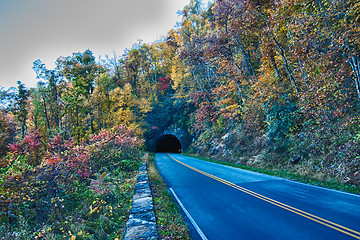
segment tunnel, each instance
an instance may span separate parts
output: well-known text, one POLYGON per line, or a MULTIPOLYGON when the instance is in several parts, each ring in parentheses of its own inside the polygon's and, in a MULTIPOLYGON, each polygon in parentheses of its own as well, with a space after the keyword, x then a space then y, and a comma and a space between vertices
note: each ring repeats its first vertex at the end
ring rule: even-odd
POLYGON ((182 150, 182 146, 179 139, 173 135, 169 134, 164 135, 160 136, 156 143, 155 150, 157 152, 161 152, 180 153, 182 150))

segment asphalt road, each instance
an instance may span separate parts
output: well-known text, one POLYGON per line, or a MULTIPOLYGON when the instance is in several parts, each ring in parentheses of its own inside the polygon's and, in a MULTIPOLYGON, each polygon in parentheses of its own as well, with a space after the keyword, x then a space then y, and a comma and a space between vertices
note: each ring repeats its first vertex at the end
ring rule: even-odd
POLYGON ((186 157, 180 154, 157 153, 155 161, 157 168, 171 191, 175 194, 194 222, 203 234, 203 239, 215 240, 256 239, 327 239, 360 239, 360 196, 308 185, 275 177, 186 157))

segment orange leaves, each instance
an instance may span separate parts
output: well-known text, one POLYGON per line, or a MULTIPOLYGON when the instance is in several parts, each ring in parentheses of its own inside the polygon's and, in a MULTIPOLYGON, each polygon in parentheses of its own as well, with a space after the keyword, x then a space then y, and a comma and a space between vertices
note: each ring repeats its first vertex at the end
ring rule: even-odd
POLYGON ((72 139, 65 141, 64 142, 60 134, 49 141, 49 147, 46 153, 44 161, 45 165, 72 172, 72 175, 76 173, 80 176, 85 178, 90 176, 91 172, 88 165, 89 157, 90 157, 89 152, 89 147, 83 144, 79 145, 76 145, 74 140, 72 139))
POLYGON ((94 134, 89 136, 89 141, 90 145, 95 146, 98 148, 100 148, 107 144, 109 144, 107 143, 115 138, 115 134, 110 132, 109 130, 103 129, 98 134, 94 134))
POLYGON ((137 148, 143 144, 143 140, 137 138, 133 130, 124 126, 117 126, 110 130, 103 129, 97 134, 90 135, 88 141, 77 145, 73 139, 64 142, 59 134, 49 141, 49 148, 46 153, 46 157, 44 159, 44 164, 50 166, 60 168, 64 168, 74 173, 78 173, 80 177, 86 178, 90 176, 91 172, 89 162, 92 154, 97 153, 102 151, 110 145, 119 151, 125 151, 130 148, 137 148))
POLYGON ((215 104, 218 108, 220 113, 218 114, 223 116, 226 118, 235 118, 239 117, 241 106, 238 98, 236 95, 237 90, 236 83, 233 81, 229 81, 227 85, 222 85, 217 88, 214 88, 212 91, 215 101, 216 99, 215 104))
POLYGON ((131 148, 136 148, 140 146, 143 142, 143 140, 136 137, 136 135, 132 128, 128 128, 125 126, 118 126, 114 128, 115 138, 115 144, 117 144, 120 149, 131 148))
POLYGON ((60 156, 51 156, 53 157, 45 158, 45 164, 52 166, 54 166, 64 161, 63 160, 60 156))

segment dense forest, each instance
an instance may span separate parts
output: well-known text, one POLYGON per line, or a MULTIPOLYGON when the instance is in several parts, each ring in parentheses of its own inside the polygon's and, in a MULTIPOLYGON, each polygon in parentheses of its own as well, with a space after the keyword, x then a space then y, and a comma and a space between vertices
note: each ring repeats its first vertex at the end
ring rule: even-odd
MULTIPOLYGON (((186 129, 193 139, 190 149, 193 153, 209 155, 228 162, 266 167, 274 166, 301 174, 314 176, 320 179, 333 178, 346 184, 360 185, 360 2, 356 0, 329 1, 289 0, 279 1, 257 0, 218 0, 206 7, 198 0, 192 0, 181 12, 182 22, 160 40, 152 43, 137 42, 121 56, 115 55, 97 59, 90 50, 57 59, 55 69, 49 69, 38 59, 32 64, 39 80, 36 88, 28 89, 19 81, 17 89, 1 90, 0 131, 0 186, 1 219, 17 226, 29 218, 33 223, 26 226, 37 229, 37 238, 50 231, 72 237, 63 225, 54 223, 47 229, 40 227, 45 223, 71 221, 66 217, 72 207, 82 201, 82 196, 75 196, 74 189, 82 188, 96 197, 85 220, 94 219, 93 214, 101 210, 111 215, 106 203, 115 201, 104 183, 106 173, 120 169, 125 172, 136 169, 141 154, 139 149, 151 149, 155 136, 165 129, 172 128, 186 129), (31 204, 32 213, 24 211, 31 204)), ((115 227, 111 226, 86 236, 100 236, 115 227)), ((82 226, 80 215, 72 218, 82 226)))

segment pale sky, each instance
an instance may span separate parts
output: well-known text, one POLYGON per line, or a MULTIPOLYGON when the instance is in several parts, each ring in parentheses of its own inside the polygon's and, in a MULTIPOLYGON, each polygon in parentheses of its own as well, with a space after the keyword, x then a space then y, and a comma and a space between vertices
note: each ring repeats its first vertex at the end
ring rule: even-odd
POLYGON ((7 89, 12 86, 16 86, 18 79, 28 87, 34 87, 38 81, 32 68, 34 60, 39 59, 50 69, 54 69, 54 63, 59 56, 70 56, 75 52, 82 52, 89 48, 96 58, 100 55, 104 59, 105 54, 112 55, 114 50, 118 55, 122 55, 124 50, 141 39, 145 42, 152 42, 165 35, 180 19, 177 14, 178 10, 182 10, 185 5, 189 4, 190 0, 0 0, 0 87, 7 89))

